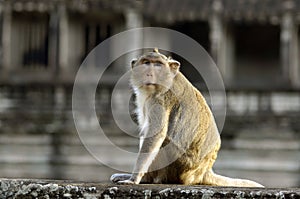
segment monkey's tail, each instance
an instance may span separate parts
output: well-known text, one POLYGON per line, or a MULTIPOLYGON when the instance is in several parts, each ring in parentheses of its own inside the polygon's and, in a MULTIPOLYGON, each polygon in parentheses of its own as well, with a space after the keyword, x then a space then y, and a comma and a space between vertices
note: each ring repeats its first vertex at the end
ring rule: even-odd
POLYGON ((211 185, 216 186, 224 186, 243 187, 264 187, 264 186, 260 184, 250 180, 243 179, 239 179, 231 178, 223 176, 216 174, 211 170, 205 174, 203 181, 203 184, 211 185))

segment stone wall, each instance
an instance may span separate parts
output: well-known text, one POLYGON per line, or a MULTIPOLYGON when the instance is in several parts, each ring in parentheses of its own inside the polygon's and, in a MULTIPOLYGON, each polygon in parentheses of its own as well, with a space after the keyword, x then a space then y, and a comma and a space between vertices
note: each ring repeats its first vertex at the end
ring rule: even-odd
POLYGON ((34 198, 87 198, 85 199, 94 198, 157 198, 155 199, 164 198, 287 198, 300 198, 300 188, 288 189, 256 188, 211 187, 207 186, 194 186, 172 185, 125 185, 105 184, 85 183, 60 181, 30 180, 0 179, 0 198, 16 198, 20 199, 27 198, 25 199, 34 198))

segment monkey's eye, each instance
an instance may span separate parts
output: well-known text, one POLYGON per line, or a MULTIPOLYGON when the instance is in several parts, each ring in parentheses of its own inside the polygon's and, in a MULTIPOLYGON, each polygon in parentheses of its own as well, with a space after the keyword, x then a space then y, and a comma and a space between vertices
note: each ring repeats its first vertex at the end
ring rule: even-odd
POLYGON ((146 60, 145 61, 144 59, 143 64, 148 65, 150 64, 150 61, 146 60))
POLYGON ((161 62, 156 62, 155 61, 154 66, 161 67, 163 66, 163 63, 161 62))

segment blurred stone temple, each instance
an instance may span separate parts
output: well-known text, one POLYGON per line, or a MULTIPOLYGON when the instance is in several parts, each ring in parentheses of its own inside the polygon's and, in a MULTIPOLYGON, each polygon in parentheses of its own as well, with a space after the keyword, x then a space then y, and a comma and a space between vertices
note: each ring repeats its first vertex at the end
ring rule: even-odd
MULTIPOLYGON (((107 182, 114 170, 96 160, 84 147, 80 140, 75 127, 72 112, 72 92, 75 76, 82 62, 95 47, 106 39, 128 29, 146 27, 164 27, 181 32, 196 40, 211 56, 220 70, 226 87, 227 101, 227 113, 225 125, 221 135, 223 141, 222 148, 215 166, 217 172, 228 176, 252 179, 270 187, 300 187, 300 43, 300 1, 294 0, 106 0, 0 0, 0 177, 15 178, 34 178, 67 179, 107 182)), ((94 125, 100 122, 108 138, 121 149, 137 152, 139 140, 124 133, 115 123, 111 110, 111 95, 117 81, 129 68, 129 55, 124 55, 110 65, 102 79, 103 85, 97 89, 95 105, 99 121, 91 121, 87 115, 82 121, 82 125, 94 125)), ((91 135, 87 141, 99 152, 106 151, 105 160, 128 169, 132 168, 135 160, 125 157, 117 160, 118 154, 111 154, 104 142, 91 135)), ((181 70, 204 95, 209 100, 209 94, 200 75, 195 74, 193 66, 183 58, 173 54, 182 64, 181 70)), ((145 39, 142 35, 134 35, 130 45, 137 46, 145 39)), ((111 56, 121 44, 113 44, 103 56, 111 56)), ((176 45, 176 41, 161 37, 156 39, 171 46, 176 45)), ((114 103, 122 102, 122 92, 114 103)))

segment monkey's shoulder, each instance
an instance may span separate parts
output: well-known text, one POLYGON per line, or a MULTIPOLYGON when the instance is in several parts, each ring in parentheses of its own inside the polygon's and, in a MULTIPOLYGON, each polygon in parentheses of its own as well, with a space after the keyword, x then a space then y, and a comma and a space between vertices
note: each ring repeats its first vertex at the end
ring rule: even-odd
POLYGON ((185 76, 180 72, 176 75, 174 82, 174 86, 173 90, 176 91, 175 94, 180 100, 190 104, 197 104, 201 106, 202 108, 209 109, 208 105, 205 99, 201 93, 185 76))

